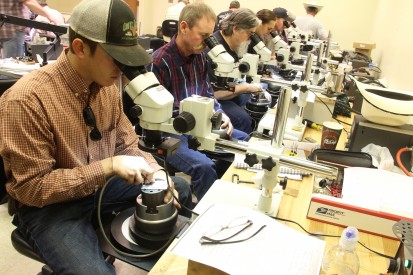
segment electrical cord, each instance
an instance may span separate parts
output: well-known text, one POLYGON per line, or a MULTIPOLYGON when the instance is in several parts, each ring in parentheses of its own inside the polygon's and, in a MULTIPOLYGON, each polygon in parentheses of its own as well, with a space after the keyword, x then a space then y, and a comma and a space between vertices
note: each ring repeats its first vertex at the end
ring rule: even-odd
MULTIPOLYGON (((351 125, 349 124, 344 122, 334 117, 333 113, 328 106, 315 92, 310 89, 310 90, 321 103, 325 106, 332 116, 332 118, 338 122, 340 124, 345 123, 343 124, 351 125)), ((347 133, 348 132, 343 126, 343 130, 347 133)), ((347 106, 343 105, 347 108, 349 107, 347 106)), ((336 102, 337 104, 337 101, 336 102)))
POLYGON ((112 176, 104 185, 101 190, 98 201, 97 210, 97 217, 99 225, 102 235, 107 243, 109 244, 114 251, 121 255, 133 258, 145 258, 153 256, 165 250, 171 244, 175 237, 176 236, 172 236, 163 246, 156 250, 150 253, 144 254, 134 254, 128 253, 118 249, 109 239, 106 234, 102 223, 101 216, 101 205, 104 192, 108 184, 110 184, 115 177, 116 176, 112 176))
MULTIPOLYGON (((104 229, 101 218, 101 205, 104 192, 108 184, 110 184, 115 177, 116 176, 112 176, 104 185, 101 190, 98 201, 97 208, 97 217, 99 225, 102 235, 106 241, 112 248, 116 252, 121 255, 134 258, 145 258, 153 256, 161 252, 166 250, 166 249, 172 242, 175 238, 176 235, 171 236, 171 237, 163 246, 156 250, 150 253, 144 254, 133 254, 125 252, 121 250, 114 246, 107 236, 104 229)), ((182 204, 179 200, 175 195, 170 185, 169 178, 169 174, 165 168, 159 169, 164 171, 166 175, 166 179, 168 186, 168 191, 172 193, 173 198, 177 201, 180 206, 189 211, 193 214, 199 216, 199 214, 195 212, 191 209, 182 204)), ((163 158, 165 164, 165 157, 164 159, 163 158)))
POLYGON ((398 165, 404 173, 408 176, 413 177, 412 173, 409 172, 403 164, 401 160, 401 154, 404 152, 408 152, 413 150, 412 148, 405 147, 398 150, 396 156, 396 160, 398 165))
MULTIPOLYGON (((312 233, 306 230, 303 226, 296 222, 291 220, 280 218, 272 216, 268 216, 276 220, 292 223, 297 225, 306 233, 311 236, 320 237, 327 237, 340 238, 341 236, 325 234, 317 233, 312 233)), ((380 253, 369 248, 365 245, 359 241, 357 242, 366 249, 373 253, 374 253, 382 257, 389 259, 393 259, 395 258, 381 253, 380 253)))
POLYGON ((352 108, 350 108, 346 105, 340 102, 336 101, 336 104, 344 108, 345 108, 350 111, 356 114, 361 115, 362 115, 361 112, 358 111, 352 108))
MULTIPOLYGON (((171 193, 173 197, 177 202, 180 206, 180 207, 185 209, 189 211, 193 214, 198 216, 200 215, 191 209, 182 204, 178 198, 175 195, 172 188, 171 187, 169 180, 169 174, 167 170, 163 168, 159 169, 163 171, 164 171, 166 175, 166 179, 168 187, 167 191, 171 192, 171 193)), ((164 163, 166 166, 166 162, 164 157, 164 163)))

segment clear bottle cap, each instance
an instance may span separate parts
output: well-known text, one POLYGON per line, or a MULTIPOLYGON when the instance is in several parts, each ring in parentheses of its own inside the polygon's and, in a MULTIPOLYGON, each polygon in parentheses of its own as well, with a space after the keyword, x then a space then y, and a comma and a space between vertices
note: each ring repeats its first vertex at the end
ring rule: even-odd
POLYGON ((353 227, 349 226, 351 227, 347 227, 342 233, 339 243, 340 247, 342 247, 342 249, 349 250, 351 251, 355 249, 355 245, 356 246, 358 241, 359 235, 357 228, 353 227))

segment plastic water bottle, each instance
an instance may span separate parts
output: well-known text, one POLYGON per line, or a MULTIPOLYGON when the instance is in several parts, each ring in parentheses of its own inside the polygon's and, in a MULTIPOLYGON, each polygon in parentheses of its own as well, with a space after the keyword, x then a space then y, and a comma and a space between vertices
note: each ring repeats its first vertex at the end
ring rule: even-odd
POLYGON ((358 230, 353 227, 347 227, 343 232, 339 241, 339 243, 330 249, 328 251, 324 256, 322 264, 322 274, 354 275, 358 274, 359 268, 359 259, 356 253, 355 248, 357 244, 358 240, 358 230))

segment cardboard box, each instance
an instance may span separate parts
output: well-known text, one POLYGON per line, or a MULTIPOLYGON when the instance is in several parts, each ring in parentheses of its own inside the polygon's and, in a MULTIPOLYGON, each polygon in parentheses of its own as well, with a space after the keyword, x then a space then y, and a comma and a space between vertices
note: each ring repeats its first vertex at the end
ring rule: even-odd
POLYGON ((347 204, 341 203, 340 199, 324 195, 317 194, 313 194, 309 206, 307 214, 307 218, 318 221, 343 227, 352 226, 356 227, 360 231, 388 238, 396 240, 400 240, 394 235, 392 226, 398 222, 402 219, 410 221, 413 221, 412 219, 384 212, 376 211, 347 204))
POLYGON ((355 48, 355 51, 366 55, 370 57, 371 57, 371 51, 376 48, 376 44, 374 43, 367 43, 357 42, 353 42, 353 48, 355 48))

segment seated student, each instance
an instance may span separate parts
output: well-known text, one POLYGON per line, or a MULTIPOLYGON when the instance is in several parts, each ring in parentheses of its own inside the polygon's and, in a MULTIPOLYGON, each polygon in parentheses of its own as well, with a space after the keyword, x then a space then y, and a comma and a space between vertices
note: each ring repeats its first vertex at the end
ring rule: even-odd
POLYGON ((256 32, 262 40, 264 36, 269 34, 275 24, 276 20, 276 16, 273 11, 272 11, 268 9, 262 9, 256 13, 256 16, 261 20, 261 24, 257 27, 256 32))
MULTIPOLYGON (((265 41, 266 36, 269 35, 270 31, 272 30, 274 26, 276 21, 276 17, 272 10, 266 9, 262 9, 256 13, 257 18, 261 20, 261 22, 259 26, 257 26, 255 33, 259 36, 262 41, 265 41)), ((248 53, 255 54, 255 52, 253 49, 253 45, 250 44, 248 48, 248 53)))
MULTIPOLYGON (((6 186, 9 197, 9 208, 16 207, 13 223, 43 261, 57 274, 116 274, 114 267, 105 261, 97 234, 97 202, 103 187, 109 178, 113 178, 102 196, 101 211, 103 222, 109 222, 115 213, 134 206, 141 192, 141 184, 151 183, 155 178, 168 179, 151 154, 141 151, 138 146, 138 138, 123 110, 119 91, 115 83, 122 73, 115 61, 133 66, 143 66, 152 59, 137 43, 136 20, 128 5, 120 0, 84 0, 73 9, 69 32, 70 48, 65 50, 57 61, 32 72, 19 80, 0 97, 0 153, 3 159, 7 180, 6 186)), ((175 181, 180 200, 190 204, 191 196, 189 185, 185 182, 175 181)), ((171 193, 166 191, 164 201, 169 202, 171 193)))
MULTIPOLYGON (((250 41, 250 35, 255 32, 257 27, 260 25, 260 21, 252 11, 248 9, 239 9, 234 11, 223 20, 221 24, 221 30, 214 33, 214 37, 221 43, 229 54, 234 58, 237 63, 247 51, 250 41)), ((234 91, 229 91, 217 86, 214 87, 214 95, 233 124, 235 129, 248 133, 253 131, 252 119, 244 108, 248 101, 251 94, 261 93, 263 91, 259 83, 253 84, 243 82, 236 85, 234 91)), ((209 76, 212 83, 217 83, 217 79, 212 68, 209 66, 209 76)), ((237 81, 239 80, 228 79, 228 81, 237 81)), ((266 97, 270 97, 269 93, 266 97)))
MULTIPOLYGON (((266 9, 262 9, 256 13, 256 15, 261 21, 261 23, 257 28, 255 33, 258 35, 265 45, 267 37, 268 36, 270 36, 270 32, 275 24, 276 20, 276 17, 272 10, 266 9)), ((272 73, 271 70, 267 70, 266 68, 271 66, 264 66, 262 69, 263 76, 270 77, 272 73)), ((255 54, 256 54, 255 50, 253 49, 254 45, 250 44, 248 48, 248 53, 255 54)), ((275 59, 275 56, 272 57, 275 59)))
MULTIPOLYGON (((147 66, 148 70, 152 71, 157 77, 159 81, 174 97, 174 116, 178 114, 180 103, 183 99, 196 95, 213 98, 213 92, 208 75, 208 68, 209 66, 206 54, 203 50, 206 46, 203 40, 212 34, 216 20, 216 16, 212 8, 202 2, 186 5, 180 14, 178 34, 168 43, 153 53, 153 63, 147 66)), ((222 169, 222 162, 215 163, 205 155, 200 152, 188 148, 188 141, 191 136, 185 135, 178 136, 168 134, 181 140, 180 147, 177 152, 166 159, 169 164, 179 170, 191 176, 192 183, 196 197, 200 200, 211 186, 218 178, 217 170, 222 169)), ((233 129, 230 119, 224 115, 225 121, 221 127, 227 130, 227 135, 239 140, 248 140, 249 136, 245 133, 233 129)), ((222 111, 220 104, 215 100, 215 111, 222 111)), ((225 166, 223 171, 229 166, 225 166)))
MULTIPOLYGON (((273 29, 284 41, 284 42, 288 43, 288 39, 286 34, 285 32, 286 26, 286 22, 293 22, 295 18, 295 15, 291 12, 285 9, 285 8, 278 7, 273 9, 273 13, 274 13, 276 18, 275 23, 273 29)), ((271 37, 268 35, 265 36, 271 41, 271 37)))
MULTIPOLYGON (((280 7, 272 9, 275 16, 275 22, 272 30, 275 31, 284 42, 288 44, 288 41, 287 36, 285 32, 286 26, 289 25, 285 23, 290 22, 291 22, 295 19, 295 15, 291 12, 283 8, 280 7)), ((272 55, 274 59, 276 55, 274 47, 276 47, 275 46, 272 40, 273 37, 268 33, 264 35, 263 40, 265 44, 272 52, 272 55)))

